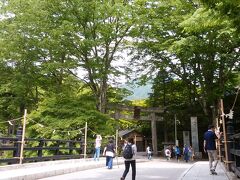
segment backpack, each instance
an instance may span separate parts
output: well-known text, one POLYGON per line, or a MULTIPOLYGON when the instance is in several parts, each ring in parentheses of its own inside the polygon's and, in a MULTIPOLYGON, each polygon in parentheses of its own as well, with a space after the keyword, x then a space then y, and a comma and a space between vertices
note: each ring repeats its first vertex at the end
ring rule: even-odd
POLYGON ((126 159, 131 159, 133 156, 133 152, 132 145, 131 144, 127 144, 124 149, 123 152, 123 157, 126 159))
POLYGON ((179 155, 180 155, 180 149, 178 147, 175 149, 175 153, 179 155))

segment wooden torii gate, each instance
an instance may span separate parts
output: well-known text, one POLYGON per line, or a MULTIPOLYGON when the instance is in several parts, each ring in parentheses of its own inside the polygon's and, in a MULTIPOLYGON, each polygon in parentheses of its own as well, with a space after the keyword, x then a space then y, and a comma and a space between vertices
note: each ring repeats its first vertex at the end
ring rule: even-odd
POLYGON ((151 121, 151 130, 152 138, 153 154, 156 155, 158 154, 157 143, 157 133, 156 122, 159 121, 163 121, 163 119, 161 116, 157 116, 157 113, 162 113, 164 112, 164 108, 155 107, 149 108, 142 107, 136 106, 132 107, 134 106, 116 105, 107 106, 110 107, 108 108, 114 110, 113 118, 117 120, 122 119, 130 120, 151 121), (132 113, 130 114, 123 114, 120 112, 125 111, 132 113), (143 113, 145 115, 140 115, 143 113))

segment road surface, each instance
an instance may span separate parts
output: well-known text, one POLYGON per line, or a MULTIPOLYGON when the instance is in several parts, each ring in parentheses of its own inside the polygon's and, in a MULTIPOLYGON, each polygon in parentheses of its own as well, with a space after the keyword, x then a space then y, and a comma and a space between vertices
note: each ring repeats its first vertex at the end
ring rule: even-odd
MULTIPOLYGON (((168 161, 161 159, 155 159, 157 160, 152 160, 147 162, 137 163, 136 168, 137 166, 137 171, 136 180, 177 180, 191 165, 191 163, 180 162, 178 163, 175 161, 168 161)), ((76 172, 52 177, 41 179, 44 180, 119 180, 124 170, 124 165, 118 165, 120 166, 115 166, 110 170, 106 168, 100 168, 81 171, 76 172)), ((126 180, 131 180, 131 167, 130 170, 126 178, 126 180)))

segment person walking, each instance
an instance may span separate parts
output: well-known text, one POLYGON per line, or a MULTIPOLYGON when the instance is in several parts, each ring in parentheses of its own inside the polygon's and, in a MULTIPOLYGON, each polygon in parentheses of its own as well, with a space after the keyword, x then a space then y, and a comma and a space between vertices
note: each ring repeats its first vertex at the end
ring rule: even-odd
POLYGON ((183 154, 185 162, 188 162, 189 160, 189 148, 185 143, 183 150, 183 154))
POLYGON ((192 146, 189 146, 189 157, 190 161, 194 161, 194 150, 192 146))
POLYGON ((101 135, 97 135, 96 139, 95 140, 95 148, 94 161, 97 161, 95 160, 99 161, 100 153, 101 143, 102 139, 101 135))
POLYGON ((177 145, 175 148, 175 152, 177 161, 178 163, 181 157, 181 154, 180 149, 177 145))
POLYGON ((147 157, 150 161, 152 157, 152 152, 150 146, 148 145, 146 149, 147 155, 147 157))
POLYGON ((171 157, 172 158, 176 157, 175 156, 175 153, 173 145, 170 145, 171 157))
POLYGON ((112 139, 110 139, 108 144, 104 149, 103 155, 106 156, 106 165, 108 169, 112 169, 113 164, 113 160, 115 152, 115 146, 112 139))
POLYGON ((171 152, 168 146, 165 150, 165 155, 168 161, 169 159, 170 161, 171 156, 171 152))
POLYGON ((125 165, 125 169, 121 178, 120 179, 120 180, 124 180, 126 177, 129 171, 130 166, 131 164, 132 172, 132 180, 135 180, 136 176, 136 158, 137 148, 135 144, 134 143, 133 138, 129 138, 127 142, 124 147, 123 152, 123 156, 125 165))
POLYGON ((210 174, 215 175, 217 175, 217 172, 215 171, 218 163, 217 153, 216 146, 216 139, 220 139, 221 135, 221 133, 215 133, 215 126, 213 125, 209 125, 208 128, 208 132, 207 130, 204 134, 204 152, 207 152, 209 160, 209 162, 210 174))

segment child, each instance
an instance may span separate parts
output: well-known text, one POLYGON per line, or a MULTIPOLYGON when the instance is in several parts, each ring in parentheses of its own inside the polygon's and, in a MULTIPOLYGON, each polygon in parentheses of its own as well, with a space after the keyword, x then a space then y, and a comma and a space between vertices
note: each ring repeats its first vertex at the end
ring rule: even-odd
POLYGON ((166 148, 165 153, 165 155, 168 161, 169 159, 170 161, 171 153, 170 151, 169 148, 166 148))
POLYGON ((194 150, 190 145, 189 150, 189 157, 191 161, 194 161, 194 150))
POLYGON ((148 159, 151 160, 151 158, 152 152, 150 147, 149 145, 146 149, 148 159))

